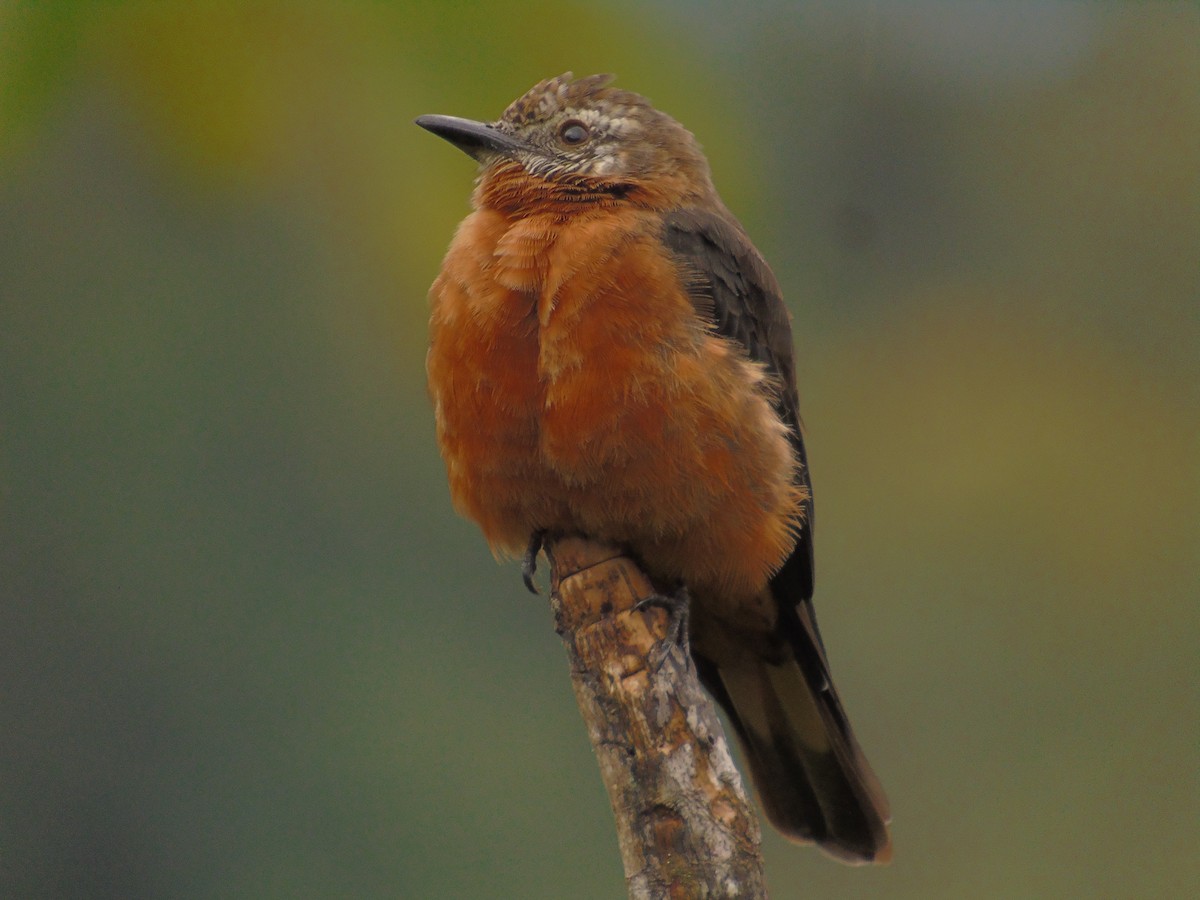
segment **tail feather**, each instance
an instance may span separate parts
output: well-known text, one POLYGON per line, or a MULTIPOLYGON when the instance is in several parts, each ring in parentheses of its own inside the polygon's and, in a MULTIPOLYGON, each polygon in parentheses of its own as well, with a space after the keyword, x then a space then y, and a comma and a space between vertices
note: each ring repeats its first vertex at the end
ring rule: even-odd
POLYGON ((705 660, 700 671, 707 685, 729 715, 739 735, 757 792, 769 820, 787 837, 802 842, 814 842, 831 856, 850 863, 887 863, 892 855, 887 824, 891 816, 883 790, 853 735, 833 685, 808 604, 801 604, 793 621, 785 623, 791 651, 781 659, 769 659, 747 647, 745 652, 721 655, 717 661, 705 660))

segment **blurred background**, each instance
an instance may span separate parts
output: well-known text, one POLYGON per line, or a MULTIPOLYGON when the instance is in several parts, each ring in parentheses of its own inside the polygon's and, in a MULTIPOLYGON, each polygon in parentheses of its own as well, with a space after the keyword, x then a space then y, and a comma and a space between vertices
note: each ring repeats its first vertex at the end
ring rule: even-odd
POLYGON ((624 893, 611 816, 546 607, 450 508, 423 383, 428 287, 471 193, 473 163, 410 122, 430 111, 489 119, 542 77, 609 71, 688 125, 705 145, 721 192, 777 271, 794 316, 799 376, 819 513, 817 606, 845 701, 894 805, 896 858, 891 868, 850 870, 766 832, 764 853, 774 897, 1184 897, 1198 892, 1200 515, 1200 11, 1195 3, 907 2, 352 3, 240 2, 7 3, 0 7, 0 897, 417 897, 614 898, 624 893))

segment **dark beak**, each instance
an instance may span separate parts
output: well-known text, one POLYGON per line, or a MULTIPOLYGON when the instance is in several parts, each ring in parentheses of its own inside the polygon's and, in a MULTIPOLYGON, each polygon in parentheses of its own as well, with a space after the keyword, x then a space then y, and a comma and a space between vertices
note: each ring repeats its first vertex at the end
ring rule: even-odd
POLYGON ((440 115, 424 115, 415 119, 415 124, 443 138, 478 161, 485 161, 488 156, 498 155, 512 157, 522 150, 531 149, 526 143, 512 136, 496 130, 492 125, 462 118, 440 115))

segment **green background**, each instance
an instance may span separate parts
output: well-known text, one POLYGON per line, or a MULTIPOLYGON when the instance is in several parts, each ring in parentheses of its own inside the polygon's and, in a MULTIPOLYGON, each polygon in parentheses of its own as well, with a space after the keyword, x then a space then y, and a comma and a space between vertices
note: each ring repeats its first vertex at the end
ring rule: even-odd
POLYGON ((818 503, 818 609, 845 701, 893 803, 896 860, 888 869, 850 869, 766 835, 767 876, 775 897, 1184 897, 1200 891, 1197 618, 1200 589, 1200 15, 1195 4, 915 3, 678 3, 7 3, 0 7, 0 897, 621 897, 624 889, 609 812, 544 599, 525 595, 515 565, 496 566, 475 528, 452 514, 424 390, 425 292, 470 195, 472 162, 410 122, 430 111, 489 119, 541 77, 609 71, 687 124, 707 148, 718 186, 778 273, 795 318, 799 379, 818 503))

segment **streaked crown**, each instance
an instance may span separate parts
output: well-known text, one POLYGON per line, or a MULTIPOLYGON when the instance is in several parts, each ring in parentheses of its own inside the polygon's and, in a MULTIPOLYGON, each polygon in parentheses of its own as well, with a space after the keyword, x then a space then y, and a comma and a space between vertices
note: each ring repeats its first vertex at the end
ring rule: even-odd
POLYGON ((709 168, 695 137, 671 117, 655 109, 643 96, 609 86, 614 76, 598 74, 575 80, 570 72, 537 84, 510 105, 493 127, 520 140, 529 150, 515 155, 530 173, 546 177, 610 183, 634 182, 670 173, 682 175, 709 185, 709 168))

